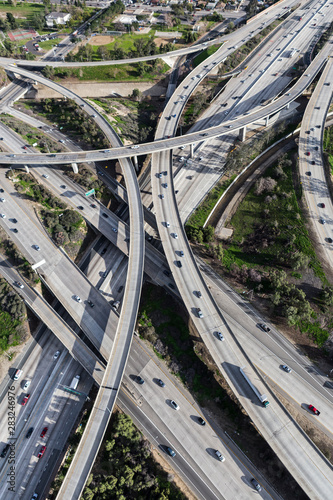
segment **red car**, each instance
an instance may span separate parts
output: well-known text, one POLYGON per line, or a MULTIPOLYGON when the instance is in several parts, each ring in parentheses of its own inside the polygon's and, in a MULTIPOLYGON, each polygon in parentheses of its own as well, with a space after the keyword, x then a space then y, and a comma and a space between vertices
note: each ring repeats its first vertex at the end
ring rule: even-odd
POLYGON ((319 416, 320 415, 320 411, 316 409, 313 405, 310 405, 308 406, 309 410, 311 410, 315 415, 319 416))
POLYGON ((306 152, 306 155, 309 156, 310 156, 310 152, 306 152))
POLYGON ((26 394, 22 402, 22 406, 25 406, 27 403, 30 397, 30 394, 26 394))
POLYGON ((46 447, 47 446, 42 446, 40 452, 39 451, 38 455, 39 460, 43 455, 45 453, 46 447))
POLYGON ((46 434, 48 430, 48 427, 44 427, 41 433, 40 437, 43 438, 44 438, 44 437, 46 434))

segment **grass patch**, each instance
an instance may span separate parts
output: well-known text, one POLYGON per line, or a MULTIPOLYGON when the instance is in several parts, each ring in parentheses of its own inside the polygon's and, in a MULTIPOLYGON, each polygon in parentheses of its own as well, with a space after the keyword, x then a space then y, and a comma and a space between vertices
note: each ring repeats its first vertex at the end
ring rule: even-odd
POLYGON ((232 175, 229 179, 224 181, 218 185, 207 195, 205 199, 189 218, 186 225, 192 227, 201 228, 206 221, 211 211, 214 207, 216 203, 221 196, 233 181, 237 175, 232 175))
POLYGON ((50 40, 43 42, 38 42, 40 47, 44 50, 47 51, 51 49, 56 46, 56 45, 62 41, 62 39, 60 38, 55 38, 57 39, 50 40))
POLYGON ((194 58, 193 62, 193 66, 194 68, 196 67, 206 59, 216 52, 221 46, 223 44, 219 44, 217 45, 212 45, 203 50, 203 51, 194 58))
POLYGON ((143 73, 138 64, 123 64, 108 66, 73 68, 56 68, 54 74, 56 82, 69 76, 76 78, 80 81, 129 81, 152 82, 158 79, 170 69, 166 63, 162 62, 157 65, 155 70, 153 63, 147 62, 144 66, 145 70, 143 73))

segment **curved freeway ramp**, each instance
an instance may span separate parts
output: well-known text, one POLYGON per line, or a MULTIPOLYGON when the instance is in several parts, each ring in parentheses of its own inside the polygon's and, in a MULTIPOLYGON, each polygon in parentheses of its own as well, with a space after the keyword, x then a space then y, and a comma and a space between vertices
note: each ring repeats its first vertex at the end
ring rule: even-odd
POLYGON ((325 174, 322 151, 324 130, 326 118, 332 100, 333 82, 333 59, 329 58, 327 64, 306 108, 302 122, 299 138, 299 166, 303 191, 307 204, 309 212, 309 219, 311 223, 322 253, 329 267, 333 270, 332 238, 333 240, 333 204, 327 184, 325 174))

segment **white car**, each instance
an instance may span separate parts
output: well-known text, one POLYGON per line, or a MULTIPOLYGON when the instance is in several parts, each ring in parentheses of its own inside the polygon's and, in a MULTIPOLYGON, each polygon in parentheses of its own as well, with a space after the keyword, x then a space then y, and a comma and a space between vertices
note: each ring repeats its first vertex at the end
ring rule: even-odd
POLYGON ((176 410, 179 410, 180 408, 178 404, 173 400, 171 400, 170 403, 172 407, 176 410))
POLYGON ((33 248, 37 251, 40 251, 40 247, 36 244, 34 246, 33 244, 33 248))
POLYGON ((216 450, 215 453, 215 454, 217 457, 219 461, 223 462, 225 461, 225 457, 218 451, 220 450, 216 450))
POLYGON ((0 198, 0 202, 5 202, 6 200, 4 198, 0 198))
POLYGON ((221 332, 217 331, 216 334, 216 336, 220 339, 218 340, 223 341, 225 340, 224 337, 221 332))
POLYGON ((49 175, 45 174, 43 174, 42 177, 46 179, 49 178, 49 175))
POLYGON ((53 357, 54 360, 58 359, 59 355, 60 357, 61 351, 57 350, 59 351, 56 351, 53 357))
POLYGON ((29 380, 27 380, 23 388, 23 390, 27 390, 31 383, 31 381, 29 380))
POLYGON ((139 148, 139 145, 135 145, 131 147, 131 149, 135 149, 139 148))
POLYGON ((6 215, 4 214, 0 214, 1 219, 2 218, 6 218, 6 215))
POLYGON ((78 301, 76 302, 80 303, 82 302, 81 298, 77 295, 74 295, 74 297, 73 297, 75 301, 78 301))
POLYGON ((170 223, 166 221, 165 224, 166 227, 170 227, 170 223))
POLYGON ((176 239, 178 239, 178 234, 177 233, 173 233, 172 236, 176 239))

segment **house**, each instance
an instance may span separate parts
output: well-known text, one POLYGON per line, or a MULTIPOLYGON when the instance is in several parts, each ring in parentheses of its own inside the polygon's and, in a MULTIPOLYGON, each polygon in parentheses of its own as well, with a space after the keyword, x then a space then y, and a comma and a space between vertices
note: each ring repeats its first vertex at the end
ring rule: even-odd
POLYGON ((48 27, 52 27, 55 25, 63 25, 67 23, 70 19, 72 14, 60 12, 51 12, 51 13, 45 16, 46 20, 46 23, 48 27))

